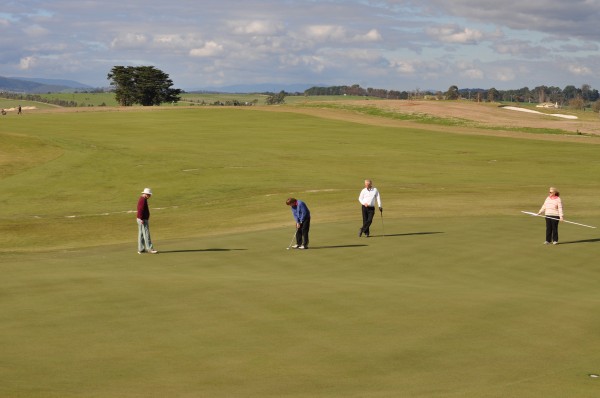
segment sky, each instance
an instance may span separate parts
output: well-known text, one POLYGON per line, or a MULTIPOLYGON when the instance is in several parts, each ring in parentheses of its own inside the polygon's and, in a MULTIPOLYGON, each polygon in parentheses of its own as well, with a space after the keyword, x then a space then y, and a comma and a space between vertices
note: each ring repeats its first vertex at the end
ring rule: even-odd
POLYGON ((168 74, 176 87, 185 90, 243 84, 302 84, 334 86, 358 84, 362 87, 404 91, 445 90, 454 85, 460 88, 494 88, 503 90, 544 85, 563 88, 568 85, 600 87, 600 0, 221 0, 76 0, 4 0, 0 10, 0 76, 62 79, 75 80, 94 87, 108 87, 107 75, 115 65, 129 66, 152 65, 168 74))

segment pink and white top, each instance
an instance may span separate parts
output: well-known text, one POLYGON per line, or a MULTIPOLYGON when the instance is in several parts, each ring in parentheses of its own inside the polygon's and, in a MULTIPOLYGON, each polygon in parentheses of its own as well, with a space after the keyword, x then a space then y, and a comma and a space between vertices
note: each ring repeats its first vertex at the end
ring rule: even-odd
POLYGON ((561 199, 557 196, 552 195, 547 197, 539 212, 543 212, 547 216, 557 216, 561 218, 563 217, 563 208, 561 199))

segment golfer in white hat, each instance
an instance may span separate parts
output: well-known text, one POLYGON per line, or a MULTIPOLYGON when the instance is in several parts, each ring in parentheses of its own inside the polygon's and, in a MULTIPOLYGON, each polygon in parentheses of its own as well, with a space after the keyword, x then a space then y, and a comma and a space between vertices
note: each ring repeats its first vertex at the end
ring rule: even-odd
POLYGON ((145 252, 155 254, 159 252, 153 248, 153 247, 150 235, 149 226, 150 213, 147 201, 152 196, 152 190, 149 188, 144 188, 143 192, 138 201, 137 208, 138 239, 138 254, 141 254, 145 252))

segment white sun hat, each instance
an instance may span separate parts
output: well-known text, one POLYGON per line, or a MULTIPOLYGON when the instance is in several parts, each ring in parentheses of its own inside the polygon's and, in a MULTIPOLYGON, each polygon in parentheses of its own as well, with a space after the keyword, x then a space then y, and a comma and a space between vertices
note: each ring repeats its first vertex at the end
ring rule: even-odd
POLYGON ((143 192, 141 193, 144 194, 152 195, 152 190, 149 188, 144 188, 143 192))

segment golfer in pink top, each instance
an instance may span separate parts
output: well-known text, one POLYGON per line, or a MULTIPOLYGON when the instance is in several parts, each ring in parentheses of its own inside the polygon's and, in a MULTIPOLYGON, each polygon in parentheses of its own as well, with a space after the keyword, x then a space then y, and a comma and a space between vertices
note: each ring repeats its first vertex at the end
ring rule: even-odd
POLYGON ((563 221, 563 207, 559 191, 554 187, 550 187, 548 196, 538 213, 538 215, 543 213, 546 217, 546 239, 544 244, 558 244, 558 227, 559 221, 563 221))

